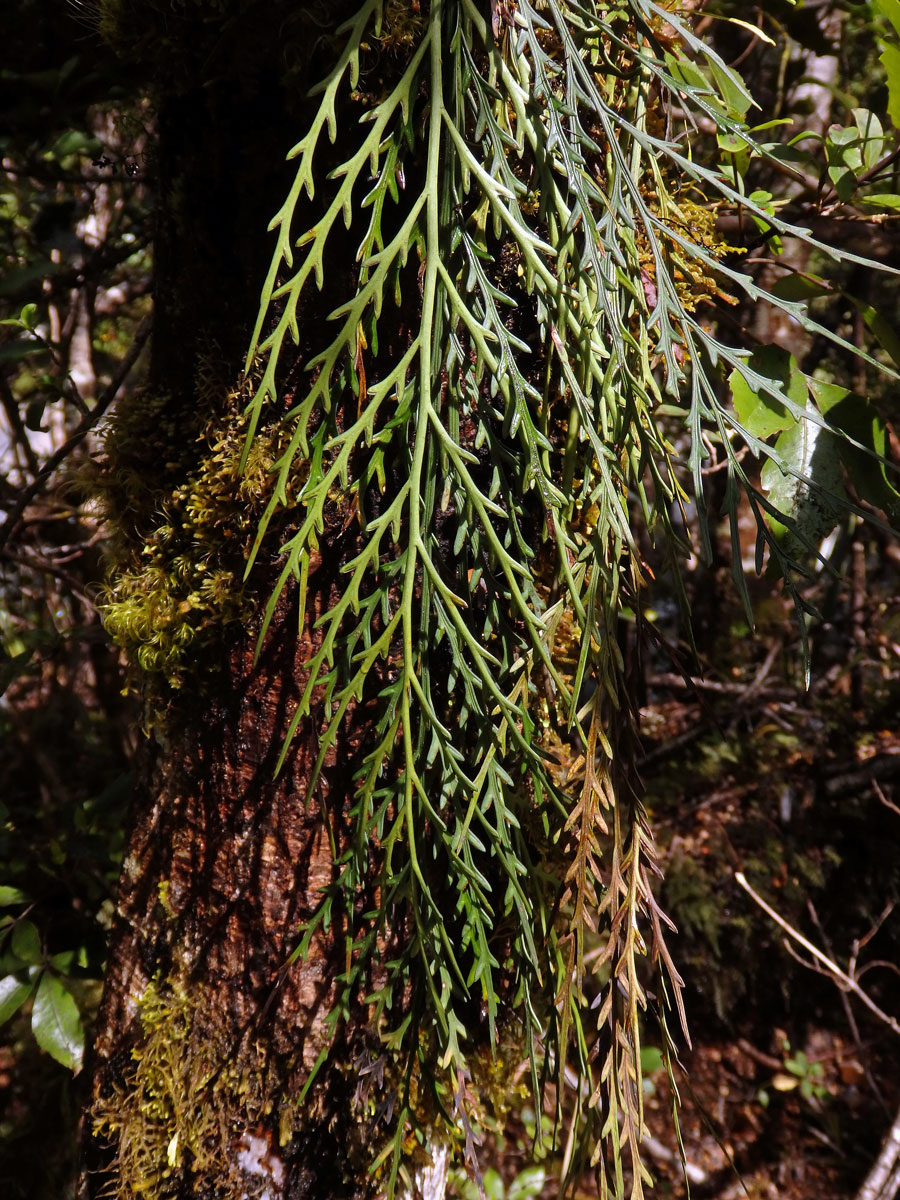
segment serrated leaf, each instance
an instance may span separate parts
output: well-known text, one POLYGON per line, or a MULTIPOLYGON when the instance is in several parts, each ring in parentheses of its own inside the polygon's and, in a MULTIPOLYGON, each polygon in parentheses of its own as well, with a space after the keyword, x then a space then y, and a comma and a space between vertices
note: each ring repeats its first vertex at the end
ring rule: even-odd
POLYGON ((33 990, 33 981, 22 982, 12 974, 0 979, 0 1026, 10 1019, 26 1000, 33 990))
POLYGON ((77 1073, 81 1066, 84 1048, 84 1030, 80 1014, 74 998, 62 982, 48 971, 41 976, 32 1012, 32 1029, 39 1046, 61 1064, 77 1073))

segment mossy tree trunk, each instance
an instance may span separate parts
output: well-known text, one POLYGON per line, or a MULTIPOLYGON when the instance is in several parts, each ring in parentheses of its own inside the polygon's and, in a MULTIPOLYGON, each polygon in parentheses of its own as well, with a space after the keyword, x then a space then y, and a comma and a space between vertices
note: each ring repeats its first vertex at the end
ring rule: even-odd
MULTIPOLYGON (((105 991, 93 1049, 93 1107, 86 1136, 83 1196, 337 1197, 358 1192, 353 1146, 365 1140, 365 1130, 352 1128, 354 1079, 348 1063, 365 1053, 349 1022, 317 1086, 300 1104, 301 1088, 330 1034, 325 1024, 344 953, 335 929, 314 941, 306 961, 290 962, 301 928, 333 878, 333 855, 365 720, 356 717, 334 749, 316 803, 307 803, 305 778, 317 753, 317 729, 301 729, 276 780, 275 767, 321 608, 332 600, 342 564, 355 549, 353 523, 324 531, 321 559, 310 563, 311 603, 298 638, 296 608, 284 597, 258 663, 254 663, 258 605, 241 588, 242 564, 255 501, 234 466, 241 442, 241 397, 228 392, 238 378, 271 246, 265 228, 285 189, 284 158, 298 127, 287 96, 304 97, 316 24, 296 32, 293 61, 283 42, 288 7, 234 3, 231 16, 199 5, 158 15, 146 4, 146 29, 113 31, 137 54, 155 56, 158 79, 158 191, 154 331, 149 387, 116 414, 109 438, 109 506, 120 557, 111 582, 110 623, 145 667, 147 740, 122 878, 105 991)), ((256 586, 263 599, 271 582, 263 565, 256 586)))

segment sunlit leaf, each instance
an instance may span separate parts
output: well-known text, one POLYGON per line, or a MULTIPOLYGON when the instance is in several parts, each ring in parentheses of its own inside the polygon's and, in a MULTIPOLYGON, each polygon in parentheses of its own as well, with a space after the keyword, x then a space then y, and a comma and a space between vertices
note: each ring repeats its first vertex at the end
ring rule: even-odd
POLYGON ((12 974, 0 979, 0 1026, 10 1019, 18 1010, 33 991, 34 985, 33 981, 23 982, 12 974))
POLYGON ((41 976, 32 1011, 32 1030, 38 1044, 60 1064, 76 1072, 81 1069, 84 1047, 84 1029, 77 1005, 71 994, 58 978, 46 970, 41 976))
MULTIPOLYGON (((794 427, 797 419, 786 406, 771 393, 763 388, 754 390, 738 367, 731 374, 729 379, 735 411, 743 427, 754 436, 763 438, 794 427)), ((780 347, 768 346, 755 350, 748 360, 748 366, 761 375, 771 379, 799 407, 806 405, 807 385, 794 357, 780 347)))

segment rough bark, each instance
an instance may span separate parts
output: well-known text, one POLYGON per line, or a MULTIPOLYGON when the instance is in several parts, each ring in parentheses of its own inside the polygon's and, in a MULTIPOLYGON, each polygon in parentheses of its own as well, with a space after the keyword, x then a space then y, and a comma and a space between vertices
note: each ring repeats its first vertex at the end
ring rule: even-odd
MULTIPOLYGON (((338 841, 364 723, 352 718, 331 756, 314 800, 304 784, 318 748, 316 721, 301 727, 278 779, 274 770, 315 637, 314 620, 332 599, 358 527, 349 522, 323 532, 321 559, 311 563, 306 621, 298 636, 296 606, 288 592, 282 599, 258 663, 253 658, 259 617, 214 631, 180 673, 179 688, 158 680, 147 689, 147 743, 121 882, 106 985, 91 1059, 93 1102, 85 1136, 82 1196, 328 1198, 355 1194, 362 1161, 352 1151, 369 1137, 353 1106, 352 1062, 364 1049, 363 1017, 347 1022, 329 1065, 302 1104, 301 1089, 329 1035, 325 1024, 345 952, 339 921, 313 943, 306 961, 290 962, 302 924, 316 909, 336 870, 324 812, 338 841)), ((203 469, 201 449, 189 449, 216 414, 215 386, 198 387, 198 365, 215 358, 220 397, 239 373, 270 248, 266 227, 285 190, 284 157, 299 129, 279 72, 266 63, 266 46, 254 42, 251 70, 241 56, 251 13, 259 34, 266 19, 270 53, 284 26, 252 4, 236 4, 234 22, 188 14, 167 17, 165 35, 187 49, 172 84, 160 90, 155 174, 158 187, 154 334, 150 388, 154 401, 130 432, 128 462, 116 459, 116 430, 136 418, 127 408, 116 416, 107 471, 142 474, 146 485, 143 512, 112 504, 117 539, 137 558, 154 510, 203 469), (198 19, 205 39, 190 45, 198 19)), ((303 96, 310 80, 295 70, 290 94, 303 96)), ((222 548, 196 543, 191 548, 199 559, 222 548)), ((272 581, 262 567, 257 601, 272 581)), ((315 43, 306 30, 306 59, 315 43)))
MULTIPOLYGON (((308 802, 304 781, 317 751, 314 730, 301 731, 284 771, 272 777, 310 640, 296 637, 295 615, 285 603, 257 666, 250 631, 236 637, 215 687, 175 702, 148 748, 146 800, 140 803, 120 886, 117 927, 96 1041, 94 1184, 88 1194, 134 1195, 150 1184, 153 1196, 241 1195, 257 1183, 270 1198, 352 1194, 352 1162, 347 1153, 350 1084, 332 1074, 323 1089, 301 1108, 297 1098, 327 1036, 324 1022, 332 1004, 340 950, 334 936, 315 940, 306 961, 289 962, 302 922, 314 912, 335 871, 321 805, 308 802)), ((339 744, 322 789, 337 829, 355 758, 353 746, 339 744)), ((333 589, 335 571, 317 563, 310 577, 322 602, 333 589)))

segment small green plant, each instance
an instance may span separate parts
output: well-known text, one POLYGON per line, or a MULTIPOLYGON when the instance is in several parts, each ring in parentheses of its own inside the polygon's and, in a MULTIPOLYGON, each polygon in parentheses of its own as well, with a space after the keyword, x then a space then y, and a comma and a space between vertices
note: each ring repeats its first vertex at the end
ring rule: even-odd
MULTIPOLYGON (((11 1019, 28 1000, 32 1000, 31 1028, 38 1045, 58 1062, 77 1073, 81 1069, 84 1047, 84 1026, 78 1005, 67 983, 67 977, 79 954, 72 950, 51 955, 45 953, 39 928, 26 916, 26 909, 17 917, 7 913, 0 917, 0 1026, 11 1019)), ((26 898, 17 888, 0 887, 0 908, 12 908, 26 905, 26 898)))
MULTIPOLYGON (((824 1083, 824 1070, 822 1062, 811 1060, 802 1049, 791 1053, 790 1041, 785 1038, 782 1044, 784 1071, 778 1072, 773 1076, 770 1086, 776 1091, 785 1093, 797 1090, 805 1102, 814 1105, 828 1096, 828 1090, 824 1083)), ((761 1088, 757 1094, 757 1098, 762 1107, 768 1107, 770 1096, 767 1088, 761 1088)))
POLYGON ((522 1168, 507 1185, 496 1169, 490 1168, 483 1173, 480 1189, 478 1183, 463 1176, 459 1180, 455 1179, 450 1182, 458 1196, 463 1200, 521 1200, 530 1200, 542 1192, 546 1178, 546 1169, 540 1166, 532 1165, 522 1168))

